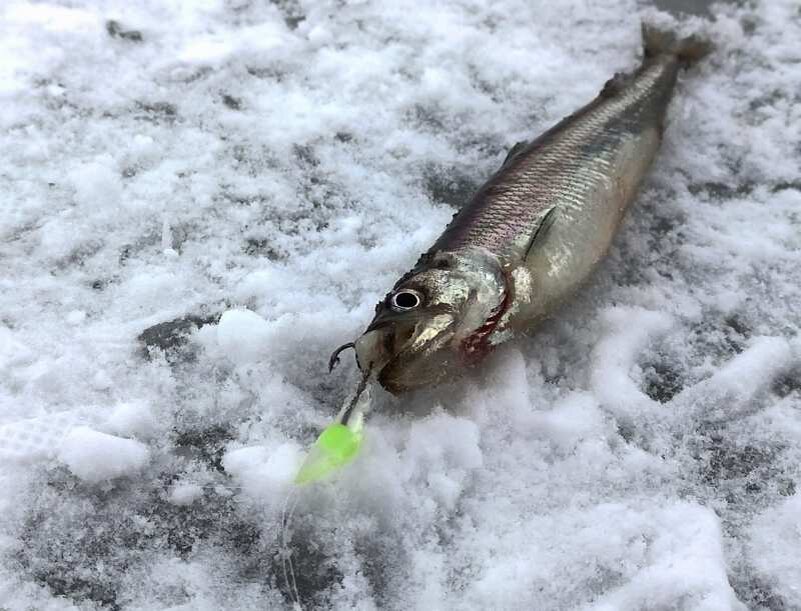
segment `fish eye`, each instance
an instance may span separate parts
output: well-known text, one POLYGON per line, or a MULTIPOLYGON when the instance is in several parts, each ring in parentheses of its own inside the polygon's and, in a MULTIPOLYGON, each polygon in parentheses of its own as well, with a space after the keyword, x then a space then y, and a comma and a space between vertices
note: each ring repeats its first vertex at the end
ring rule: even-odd
POLYGON ((419 306, 422 302, 421 295, 416 291, 409 289, 402 289, 392 295, 390 301, 392 308, 397 311, 405 311, 413 309, 419 306))

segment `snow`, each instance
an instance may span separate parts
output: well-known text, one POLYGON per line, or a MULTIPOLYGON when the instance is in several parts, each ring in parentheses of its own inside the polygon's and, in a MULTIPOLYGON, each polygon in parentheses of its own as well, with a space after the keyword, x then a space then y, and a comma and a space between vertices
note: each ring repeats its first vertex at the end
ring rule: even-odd
POLYGON ((45 416, 24 419, 0 425, 0 458, 4 463, 12 461, 17 462, 35 462, 43 458, 53 458, 64 440, 65 433, 69 431, 77 424, 78 420, 74 414, 69 412, 50 413, 45 416))
POLYGON ((153 437, 159 429, 156 416, 148 405, 135 403, 121 403, 113 407, 105 423, 104 428, 111 433, 123 436, 131 436, 146 439, 153 437))
POLYGON ((223 468, 241 485, 243 493, 254 496, 265 502, 269 501, 275 504, 283 503, 290 490, 291 485, 302 463, 302 455, 300 447, 294 443, 284 443, 270 452, 263 446, 253 446, 235 449, 226 452, 221 460, 223 468))
POLYGON ((763 578, 777 582, 784 593, 789 606, 801 606, 801 567, 797 561, 797 551, 801 541, 801 495, 796 494, 777 505, 766 510, 753 521, 748 544, 755 561, 755 569, 763 578))
POLYGON ((201 498, 203 493, 203 487, 199 484, 188 482, 181 482, 173 487, 170 493, 169 500, 172 504, 182 506, 189 505, 201 498))
POLYGON ((67 434, 59 451, 58 458, 76 476, 86 482, 95 484, 108 480, 125 476, 134 476, 148 463, 149 453, 147 446, 139 442, 95 431, 85 426, 80 426, 73 429, 67 434))
POLYGON ((217 326, 217 344, 226 357, 237 363, 255 362, 269 349, 272 329, 268 322, 261 317, 257 313, 246 310, 228 310, 222 316, 217 326))
POLYGON ((412 609, 778 609, 799 607, 801 444, 801 182, 801 106, 799 100, 801 18, 796 1, 695 3, 695 16, 676 17, 636 0, 544 2, 371 1, 27 2, 11 0, 0 5, 0 266, 0 606, 6 609, 273 609, 291 605, 283 559, 291 558, 303 608, 412 609), (681 78, 661 153, 610 254, 589 284, 533 335, 500 347, 478 371, 448 386, 398 400, 378 392, 358 460, 329 481, 296 489, 291 482, 307 448, 355 385, 355 365, 347 351, 334 375, 325 373, 329 353, 364 329, 375 304, 437 236, 457 207, 499 165, 512 144, 539 133, 593 97, 612 74, 636 65, 642 18, 713 36, 716 52, 681 78))

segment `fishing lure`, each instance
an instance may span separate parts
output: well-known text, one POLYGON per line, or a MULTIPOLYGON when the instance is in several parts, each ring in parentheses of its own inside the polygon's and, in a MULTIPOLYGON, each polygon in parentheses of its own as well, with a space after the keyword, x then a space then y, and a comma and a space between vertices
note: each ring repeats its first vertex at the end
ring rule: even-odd
POLYGON ((334 422, 325 428, 311 447, 295 479, 295 484, 302 485, 319 481, 353 461, 360 451, 363 438, 364 418, 370 407, 369 373, 363 377, 353 397, 346 401, 334 422))

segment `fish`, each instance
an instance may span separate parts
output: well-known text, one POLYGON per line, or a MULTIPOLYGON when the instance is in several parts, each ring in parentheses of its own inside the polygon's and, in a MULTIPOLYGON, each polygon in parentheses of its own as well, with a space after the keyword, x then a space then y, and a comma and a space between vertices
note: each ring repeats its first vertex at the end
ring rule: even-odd
POLYGON ((615 74, 593 100, 532 141, 515 144, 499 168, 455 215, 442 234, 376 306, 374 317, 358 339, 339 348, 331 358, 331 368, 344 348, 354 347, 358 368, 395 396, 455 379, 482 361, 497 345, 531 331, 551 316, 586 282, 608 250, 625 214, 657 154, 666 125, 666 116, 680 70, 708 54, 712 44, 697 35, 680 38, 673 32, 642 24, 643 60, 634 72, 615 74))

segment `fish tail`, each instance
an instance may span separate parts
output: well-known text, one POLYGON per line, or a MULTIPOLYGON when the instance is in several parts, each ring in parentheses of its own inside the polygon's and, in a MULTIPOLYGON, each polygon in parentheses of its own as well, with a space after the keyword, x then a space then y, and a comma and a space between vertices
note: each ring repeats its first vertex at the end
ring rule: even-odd
POLYGON ((687 66, 701 59, 709 53, 712 49, 711 41, 699 35, 693 35, 679 39, 675 32, 657 27, 646 23, 642 23, 642 35, 645 57, 650 58, 665 55, 674 55, 687 66))

